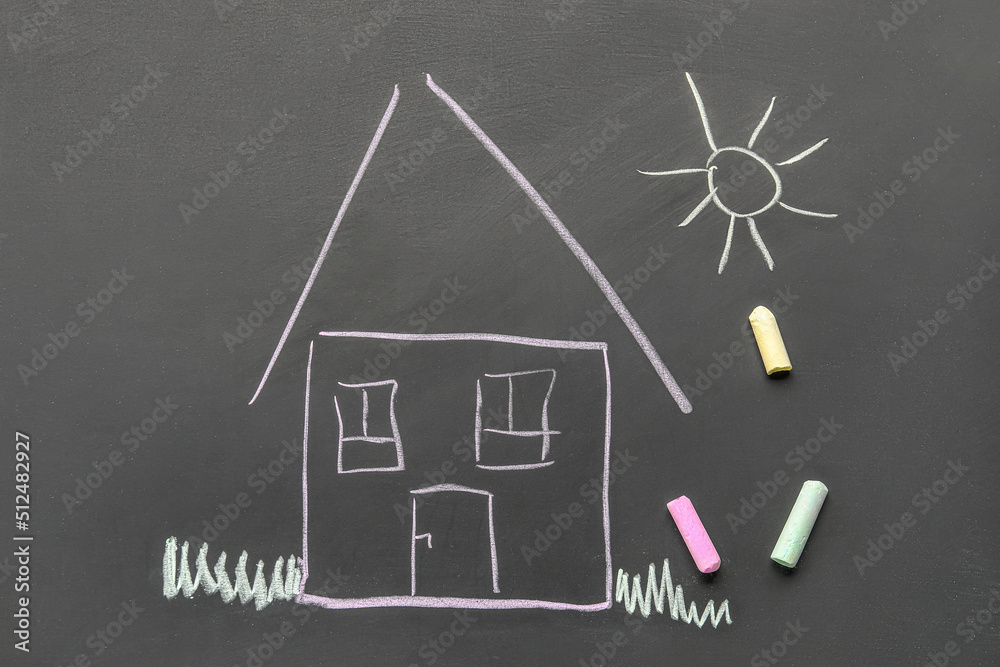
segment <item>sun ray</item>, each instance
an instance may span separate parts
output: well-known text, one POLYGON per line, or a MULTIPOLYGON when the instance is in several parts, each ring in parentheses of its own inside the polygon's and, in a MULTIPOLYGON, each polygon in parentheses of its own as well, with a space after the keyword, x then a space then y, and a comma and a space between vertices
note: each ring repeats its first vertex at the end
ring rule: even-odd
POLYGON ((678 226, 683 227, 689 225, 712 203, 730 218, 726 241, 718 266, 718 274, 722 274, 728 262, 732 247, 736 220, 745 218, 752 238, 770 270, 774 270, 775 263, 758 230, 755 217, 779 205, 791 212, 806 216, 822 218, 837 218, 838 214, 813 211, 790 206, 782 201, 782 182, 776 168, 796 163, 817 151, 828 142, 829 138, 824 139, 805 150, 782 162, 775 164, 753 150, 774 112, 777 97, 772 97, 766 111, 754 129, 745 148, 738 146, 717 147, 710 125, 705 104, 691 74, 685 71, 685 76, 695 100, 708 144, 712 150, 705 168, 684 168, 657 172, 637 170, 641 175, 662 176, 701 173, 707 173, 708 194, 684 219, 678 226), (731 208, 719 195, 713 171, 719 168, 716 162, 720 155, 729 157, 734 154, 741 155, 754 161, 767 172, 774 184, 774 193, 771 199, 757 210, 751 211, 731 208))
POLYGON ((752 238, 762 254, 770 270, 773 271, 774 263, 758 231, 757 227, 753 218, 748 217, 747 219, 752 238))
POLYGON ((711 132, 704 103, 696 86, 690 74, 685 73, 687 79, 693 93, 702 121, 709 146, 714 151, 718 150, 711 132))
POLYGON ((724 250, 719 264, 718 273, 721 275, 726 264, 727 263, 732 241, 736 217, 735 215, 731 215, 727 238, 724 250))
POLYGON ((786 204, 783 202, 779 202, 780 205, 786 209, 795 213, 808 216, 824 218, 834 218, 838 217, 838 214, 834 214, 822 213, 800 209, 786 204))
POLYGON ((752 148, 756 140, 763 129, 771 114, 777 97, 772 97, 771 102, 764 116, 750 138, 747 148, 752 148))
POLYGON ((717 191, 717 188, 710 191, 707 197, 701 201, 695 209, 687 216, 683 222, 678 225, 680 227, 686 226, 711 203, 717 191))
POLYGON ((829 139, 827 137, 808 149, 793 157, 783 162, 777 163, 777 166, 783 166, 794 163, 804 158, 822 147, 829 139))
POLYGON ((649 172, 640 170, 636 170, 641 174, 654 176, 673 175, 695 173, 707 173, 709 169, 701 168, 693 168, 689 169, 680 169, 668 171, 656 172, 649 172))

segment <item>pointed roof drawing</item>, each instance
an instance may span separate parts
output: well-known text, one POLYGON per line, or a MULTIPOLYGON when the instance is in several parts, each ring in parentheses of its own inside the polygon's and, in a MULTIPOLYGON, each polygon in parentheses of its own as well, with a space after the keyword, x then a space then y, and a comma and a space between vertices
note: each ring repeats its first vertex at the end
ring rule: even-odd
MULTIPOLYGON (((595 262, 578 242, 536 189, 501 150, 452 97, 435 83, 428 73, 425 83, 447 106, 512 178, 537 208, 595 282, 619 317, 628 329, 668 391, 683 413, 691 413, 692 406, 653 345, 595 262)), ((311 272, 254 394, 248 404, 253 404, 261 392, 279 356, 330 249, 335 235, 396 108, 400 94, 397 83, 390 101, 334 220, 311 272)))

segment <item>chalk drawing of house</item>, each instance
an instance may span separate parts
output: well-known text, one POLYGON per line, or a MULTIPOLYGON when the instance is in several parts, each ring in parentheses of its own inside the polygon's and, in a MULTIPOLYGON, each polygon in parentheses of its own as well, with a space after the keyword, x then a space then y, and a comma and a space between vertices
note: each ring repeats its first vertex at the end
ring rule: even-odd
MULTIPOLYGON (((612 567, 610 554, 609 487, 611 420, 611 378, 605 342, 548 340, 497 333, 409 334, 355 331, 321 331, 312 336, 307 360, 304 415, 302 577, 297 602, 335 609, 400 606, 496 609, 525 608, 595 611, 611 607, 612 567), (309 573, 331 570, 346 576, 334 595, 308 579, 309 573), (361 379, 354 373, 367 359, 386 373, 361 379)), ((527 194, 605 294, 683 412, 692 408, 652 345, 603 274, 531 184, 454 100, 427 76, 427 84, 527 194)), ((399 100, 398 85, 250 404, 259 397, 332 244, 333 238, 399 100)))

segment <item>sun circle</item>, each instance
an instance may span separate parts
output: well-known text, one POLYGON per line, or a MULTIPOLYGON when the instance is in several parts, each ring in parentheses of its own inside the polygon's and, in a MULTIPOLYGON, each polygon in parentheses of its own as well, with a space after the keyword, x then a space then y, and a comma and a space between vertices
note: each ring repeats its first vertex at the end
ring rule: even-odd
POLYGON ((737 217, 753 217, 773 207, 779 201, 782 191, 782 184, 779 176, 773 167, 762 157, 749 149, 735 146, 718 149, 712 154, 706 165, 708 172, 708 186, 714 202, 718 208, 727 214, 737 217), (741 154, 760 164, 773 180, 774 188, 774 195, 767 204, 757 210, 750 212, 739 212, 732 209, 722 202, 716 189, 715 178, 715 172, 719 167, 714 164, 720 156, 730 157, 733 153, 741 154))

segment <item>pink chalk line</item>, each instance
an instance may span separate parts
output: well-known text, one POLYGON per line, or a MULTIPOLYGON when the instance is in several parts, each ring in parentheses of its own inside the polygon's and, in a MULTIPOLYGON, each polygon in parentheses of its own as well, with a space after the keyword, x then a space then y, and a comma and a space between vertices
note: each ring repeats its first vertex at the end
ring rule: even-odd
POLYGON ((385 131, 398 102, 399 96, 399 89, 397 84, 389 104, 367 150, 360 166, 352 182, 329 231, 315 264, 283 332, 255 393, 248 403, 252 405, 260 393, 270 374, 321 268, 348 207, 375 152, 385 131))
POLYGON ((545 200, 518 169, 464 110, 461 106, 436 84, 428 73, 427 85, 454 113, 523 190, 584 267, 601 290, 643 351, 676 403, 684 413, 691 413, 692 406, 648 338, 600 269, 556 215, 545 200))

